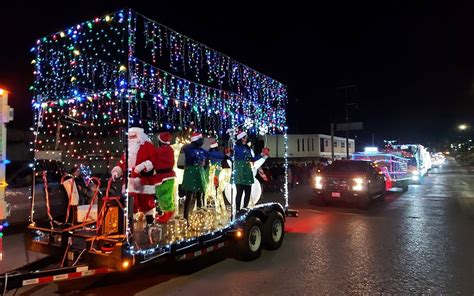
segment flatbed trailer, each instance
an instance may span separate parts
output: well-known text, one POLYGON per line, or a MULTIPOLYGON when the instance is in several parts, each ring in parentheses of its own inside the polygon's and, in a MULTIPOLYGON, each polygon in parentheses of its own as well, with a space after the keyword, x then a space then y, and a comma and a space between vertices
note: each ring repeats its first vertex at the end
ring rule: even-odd
MULTIPOLYGON (((125 174, 123 182, 110 178, 109 171, 127 149, 127 131, 134 121, 141 121, 150 138, 156 140, 157 131, 168 130, 173 133, 176 142, 172 145, 177 164, 181 148, 194 130, 215 138, 229 149, 234 149, 233 132, 244 128, 251 138, 280 132, 286 140, 286 86, 254 70, 211 48, 158 23, 132 10, 120 11, 79 24, 40 39, 32 49, 35 80, 33 87, 34 129, 34 162, 30 222, 26 235, 27 249, 50 255, 44 259, 0 276, 0 289, 8 290, 30 285, 81 278, 95 275, 134 270, 140 266, 171 260, 187 260, 227 247, 233 247, 237 258, 244 260, 255 260, 264 248, 271 250, 278 249, 283 242, 286 217, 297 217, 297 211, 289 209, 288 181, 281 196, 275 201, 259 203, 260 191, 251 192, 252 206, 236 211, 232 159, 230 168, 222 169, 218 179, 221 186, 205 196, 206 203, 203 208, 192 212, 188 221, 181 216, 182 208, 179 187, 175 187, 176 215, 166 224, 157 224, 144 230, 145 223, 134 215, 132 197, 127 191, 129 174, 125 174), (90 169, 86 185, 93 194, 88 202, 80 205, 75 197, 77 186, 71 177, 51 163, 58 163, 67 168, 77 167, 90 169), (67 200, 67 209, 50 209, 48 200, 59 197, 67 200), (46 202, 45 213, 39 213, 34 203, 40 200, 46 202), (230 192, 232 202, 224 205, 224 194, 230 192), (51 176, 63 176, 54 182, 51 176)), ((178 183, 183 170, 175 167, 178 183)), ((285 156, 285 181, 288 163, 285 156)))

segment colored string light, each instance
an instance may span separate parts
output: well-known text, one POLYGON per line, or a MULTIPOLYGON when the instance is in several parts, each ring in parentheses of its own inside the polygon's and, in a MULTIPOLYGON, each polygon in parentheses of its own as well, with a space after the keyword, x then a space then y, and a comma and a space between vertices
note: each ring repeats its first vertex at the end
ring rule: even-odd
MULTIPOLYGON (((283 84, 219 52, 131 10, 121 10, 103 17, 95 18, 39 39, 31 50, 35 56, 31 63, 35 80, 30 88, 33 92, 34 122, 32 148, 35 153, 34 172, 44 162, 59 160, 66 166, 87 166, 102 172, 108 172, 125 150, 124 135, 128 124, 140 121, 150 135, 164 129, 182 132, 192 121, 194 130, 215 136, 223 136, 228 129, 243 127, 252 135, 286 132, 286 116, 287 92, 283 84)), ((288 199, 287 187, 284 198, 288 199)), ((285 167, 288 167, 285 152, 285 167)), ((127 233, 131 229, 127 223, 127 233)), ((33 210, 29 218, 33 219, 33 210)))

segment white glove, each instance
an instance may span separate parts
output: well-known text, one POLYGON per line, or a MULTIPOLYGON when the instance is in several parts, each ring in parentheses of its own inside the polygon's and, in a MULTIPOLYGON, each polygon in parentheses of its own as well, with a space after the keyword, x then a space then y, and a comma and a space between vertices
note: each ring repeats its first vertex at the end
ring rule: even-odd
POLYGON ((121 173, 122 173, 120 168, 118 167, 114 167, 116 168, 112 169, 111 173, 113 181, 114 181, 119 178, 121 177, 121 173))
POLYGON ((136 167, 135 165, 134 172, 138 174, 145 169, 145 165, 144 163, 140 163, 142 164, 138 164, 136 167))
POLYGON ((153 163, 149 160, 147 160, 139 164, 134 168, 134 172, 138 174, 144 170, 146 171, 144 172, 149 172, 153 170, 153 163))

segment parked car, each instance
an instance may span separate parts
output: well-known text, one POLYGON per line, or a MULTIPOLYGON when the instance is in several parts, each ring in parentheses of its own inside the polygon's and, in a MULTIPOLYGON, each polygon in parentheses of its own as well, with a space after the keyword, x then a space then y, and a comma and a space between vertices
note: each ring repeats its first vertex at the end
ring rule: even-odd
POLYGON ((317 174, 314 181, 313 191, 318 199, 324 204, 338 200, 345 201, 351 204, 355 204, 360 208, 366 209, 372 200, 378 198, 383 198, 386 190, 386 184, 384 174, 373 162, 358 160, 337 160, 317 174))

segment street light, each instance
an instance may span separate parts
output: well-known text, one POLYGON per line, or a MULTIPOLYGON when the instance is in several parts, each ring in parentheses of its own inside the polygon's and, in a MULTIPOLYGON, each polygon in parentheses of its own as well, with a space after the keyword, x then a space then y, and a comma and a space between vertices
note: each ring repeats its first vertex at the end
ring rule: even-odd
POLYGON ((458 127, 458 129, 462 131, 467 129, 470 127, 466 124, 460 124, 458 127))

